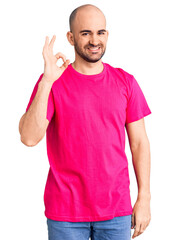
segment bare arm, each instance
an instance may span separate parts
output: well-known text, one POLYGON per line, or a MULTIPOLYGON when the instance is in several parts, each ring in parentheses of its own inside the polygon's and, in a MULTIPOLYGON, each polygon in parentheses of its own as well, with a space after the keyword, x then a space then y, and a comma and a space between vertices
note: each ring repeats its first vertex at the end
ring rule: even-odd
POLYGON ((133 234, 132 238, 134 238, 144 232, 144 231, 149 224, 151 219, 150 201, 151 197, 150 190, 150 146, 148 138, 145 130, 144 119, 144 118, 137 121, 130 123, 127 124, 126 127, 128 135, 132 156, 133 164, 136 176, 138 187, 138 196, 136 201, 133 207, 133 210, 131 222, 131 228, 135 230, 133 234))
POLYGON ((21 136, 21 140, 25 145, 29 146, 33 146, 37 144, 44 136, 49 123, 48 119, 46 119, 48 99, 53 83, 59 78, 68 66, 70 60, 66 59, 65 55, 60 52, 53 56, 53 47, 56 36, 54 35, 52 39, 49 44, 49 39, 47 36, 43 50, 44 66, 44 73, 42 78, 38 85, 38 88, 35 96, 27 112, 21 117, 19 124, 19 129, 21 136), (64 63, 60 68, 56 64, 59 58, 62 58, 64 63))
POLYGON ((49 123, 48 119, 46 119, 46 115, 47 109, 48 98, 51 88, 52 84, 43 80, 43 77, 42 79, 39 83, 37 92, 28 110, 25 114, 23 119, 24 120, 20 122, 20 126, 21 140, 25 145, 29 146, 33 146, 37 144, 43 137, 44 136, 49 123))
POLYGON ((148 138, 145 130, 144 119, 144 118, 137 121, 127 124, 126 127, 127 132, 129 140, 131 152, 132 152, 132 159, 138 186, 138 198, 142 198, 144 197, 150 199, 150 146, 148 138))

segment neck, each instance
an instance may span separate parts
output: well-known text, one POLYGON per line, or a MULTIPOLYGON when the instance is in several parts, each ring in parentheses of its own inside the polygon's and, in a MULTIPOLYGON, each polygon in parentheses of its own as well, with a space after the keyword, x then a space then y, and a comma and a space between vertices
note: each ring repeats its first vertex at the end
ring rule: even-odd
POLYGON ((94 63, 88 62, 84 60, 85 61, 76 61, 76 60, 71 64, 74 69, 78 72, 86 75, 91 75, 98 74, 102 72, 104 67, 102 63, 101 58, 98 62, 94 63))

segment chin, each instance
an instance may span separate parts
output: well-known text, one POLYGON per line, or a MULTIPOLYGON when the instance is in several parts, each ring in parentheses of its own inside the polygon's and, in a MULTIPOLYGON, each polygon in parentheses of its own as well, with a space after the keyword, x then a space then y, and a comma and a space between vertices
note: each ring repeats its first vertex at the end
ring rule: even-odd
POLYGON ((84 59, 88 62, 95 63, 99 61, 101 58, 97 59, 84 59))

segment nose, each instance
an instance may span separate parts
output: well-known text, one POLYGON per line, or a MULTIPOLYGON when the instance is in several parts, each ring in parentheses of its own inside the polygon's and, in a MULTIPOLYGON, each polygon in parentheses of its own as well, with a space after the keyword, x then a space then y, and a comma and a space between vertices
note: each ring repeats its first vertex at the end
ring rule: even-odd
POLYGON ((97 46, 99 44, 98 37, 94 34, 93 34, 90 39, 89 42, 91 44, 95 46, 97 46))

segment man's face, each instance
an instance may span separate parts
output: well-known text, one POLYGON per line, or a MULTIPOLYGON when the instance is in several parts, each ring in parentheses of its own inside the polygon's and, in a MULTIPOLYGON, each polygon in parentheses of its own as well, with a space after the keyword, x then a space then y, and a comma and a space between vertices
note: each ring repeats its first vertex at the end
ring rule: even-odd
POLYGON ((108 32, 105 28, 105 19, 102 13, 92 10, 87 11, 84 10, 80 12, 80 15, 78 11, 75 21, 73 34, 75 51, 77 55, 85 60, 85 61, 94 63, 98 61, 102 58, 104 54, 106 49, 106 45, 108 36, 108 32))

